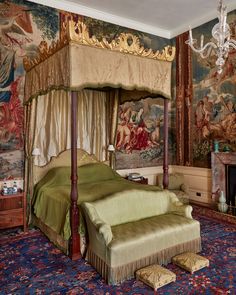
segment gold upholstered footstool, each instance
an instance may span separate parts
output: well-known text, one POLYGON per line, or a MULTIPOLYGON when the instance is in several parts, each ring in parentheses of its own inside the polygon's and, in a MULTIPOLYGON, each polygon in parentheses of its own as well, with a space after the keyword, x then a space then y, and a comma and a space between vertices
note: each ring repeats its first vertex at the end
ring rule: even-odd
POLYGON ((159 288, 165 285, 176 281, 176 274, 167 269, 159 265, 156 264, 137 270, 136 273, 136 279, 139 280, 153 288, 155 291, 159 288))
POLYGON ((172 258, 172 262, 178 266, 190 272, 190 273, 194 273, 196 271, 209 266, 209 260, 206 258, 201 256, 194 253, 189 252, 185 252, 185 253, 180 254, 172 258))

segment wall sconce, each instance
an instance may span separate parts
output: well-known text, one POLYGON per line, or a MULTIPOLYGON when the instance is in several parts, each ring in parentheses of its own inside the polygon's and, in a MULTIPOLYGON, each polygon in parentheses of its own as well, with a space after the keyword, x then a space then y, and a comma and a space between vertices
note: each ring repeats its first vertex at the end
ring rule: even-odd
POLYGON ((32 152, 33 157, 34 156, 38 156, 41 155, 41 152, 39 148, 34 148, 32 152))
POLYGON ((110 144, 108 147, 108 151, 110 152, 114 152, 115 150, 114 145, 110 144))
POLYGON ((110 162, 110 166, 114 171, 115 169, 115 154, 114 156, 115 149, 114 145, 110 144, 108 147, 108 152, 110 152, 110 156, 109 158, 110 162))

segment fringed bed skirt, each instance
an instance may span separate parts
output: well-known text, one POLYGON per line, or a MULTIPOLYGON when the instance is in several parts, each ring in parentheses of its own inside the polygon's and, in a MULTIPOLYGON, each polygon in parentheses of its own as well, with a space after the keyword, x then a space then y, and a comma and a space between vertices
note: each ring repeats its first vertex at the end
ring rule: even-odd
MULTIPOLYGON (((38 227, 48 238, 55 246, 61 250, 64 254, 69 255, 69 241, 64 239, 62 236, 57 233, 43 222, 43 221, 32 214, 32 225, 38 227)), ((82 257, 84 257, 86 253, 87 247, 86 236, 82 235, 80 235, 80 252, 82 257)))
POLYGON ((109 284, 118 284, 125 280, 135 277, 135 271, 143 267, 153 264, 166 265, 171 262, 171 258, 178 254, 189 251, 192 252, 197 253, 201 251, 201 238, 199 238, 185 243, 183 243, 170 248, 165 249, 159 252, 127 264, 115 267, 111 267, 103 260, 99 257, 89 248, 87 252, 87 257, 88 262, 96 268, 96 269, 106 281, 109 284))
POLYGON ((65 241, 62 236, 61 236, 48 226, 38 218, 34 215, 32 215, 32 225, 38 227, 48 238, 48 239, 62 251, 67 255, 68 255, 69 243, 66 239, 65 241))
MULTIPOLYGON (((69 255, 69 241, 64 239, 62 236, 57 233, 43 222, 38 218, 34 215, 32 215, 32 225, 38 227, 48 238, 52 243, 64 253, 67 255, 69 255)), ((86 237, 82 235, 80 235, 80 250, 82 257, 84 257, 86 252, 87 245, 86 241, 86 237)))

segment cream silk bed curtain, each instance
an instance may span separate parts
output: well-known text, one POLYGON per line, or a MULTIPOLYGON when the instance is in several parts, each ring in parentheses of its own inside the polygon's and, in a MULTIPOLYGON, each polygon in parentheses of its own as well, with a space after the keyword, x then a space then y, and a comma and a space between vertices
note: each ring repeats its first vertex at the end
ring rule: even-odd
MULTIPOLYGON (((35 118, 32 117, 31 126, 35 124, 34 128, 30 130, 34 130, 34 134, 31 134, 30 138, 34 137, 33 142, 29 145, 39 149, 40 153, 41 154, 34 157, 34 164, 38 166, 44 166, 50 161, 51 157, 56 156, 63 151, 71 148, 71 112, 71 100, 70 93, 62 90, 53 90, 47 94, 39 97, 38 96, 37 103, 33 102, 31 112, 35 113, 35 118)), ((77 92, 78 98, 78 125, 78 131, 77 146, 94 155, 101 161, 106 161, 107 147, 109 140, 111 130, 106 127, 111 126, 110 121, 111 114, 109 114, 110 102, 109 96, 107 92, 91 90, 82 90, 77 92)))
MULTIPOLYGON (((63 151, 71 148, 71 93, 63 90, 54 90, 44 95, 38 96, 25 106, 25 116, 26 124, 25 133, 27 140, 25 146, 26 158, 25 165, 26 181, 25 185, 27 193, 27 210, 28 222, 31 223, 31 198, 33 194, 34 179, 33 170, 33 165, 40 166, 44 166, 50 161, 53 156, 56 156, 63 151), (40 155, 33 156, 32 154, 35 147, 40 151, 40 155)), ((115 137, 118 108, 119 90, 113 90, 108 92, 92 90, 82 90, 77 92, 78 102, 77 119, 78 133, 77 146, 94 155, 101 161, 108 160, 107 147, 109 143, 114 143, 115 137)))

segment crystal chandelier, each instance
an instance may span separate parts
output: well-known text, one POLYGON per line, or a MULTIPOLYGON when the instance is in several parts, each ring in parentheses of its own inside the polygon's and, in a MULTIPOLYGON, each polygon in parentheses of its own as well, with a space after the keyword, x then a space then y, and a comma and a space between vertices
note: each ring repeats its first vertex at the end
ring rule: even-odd
POLYGON ((202 34, 199 48, 195 48, 194 46, 198 41, 192 37, 192 31, 193 30, 189 29, 189 38, 186 42, 191 48, 195 52, 199 53, 202 58, 207 58, 211 53, 213 49, 217 57, 216 63, 217 71, 220 75, 222 72, 222 68, 228 55, 230 47, 236 48, 236 41, 230 38, 230 28, 226 21, 227 17, 227 9, 225 5, 222 4, 223 0, 219 0, 218 13, 218 17, 219 21, 212 29, 212 35, 215 40, 207 43, 203 45, 204 41, 204 37, 202 34))

